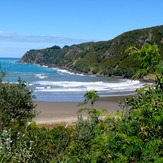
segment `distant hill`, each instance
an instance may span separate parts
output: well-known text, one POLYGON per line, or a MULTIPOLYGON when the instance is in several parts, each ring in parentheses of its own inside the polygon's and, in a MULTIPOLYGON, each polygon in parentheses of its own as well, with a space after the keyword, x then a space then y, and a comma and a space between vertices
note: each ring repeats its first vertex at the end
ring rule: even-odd
POLYGON ((159 48, 162 61, 163 59, 163 25, 158 26, 130 31, 122 34, 109 41, 93 42, 84 43, 76 45, 68 46, 64 46, 62 49, 58 46, 54 46, 50 48, 43 49, 37 50, 31 50, 25 53, 23 57, 20 60, 21 63, 30 63, 34 64, 47 65, 51 67, 56 67, 61 68, 80 73, 93 74, 100 75, 113 76, 120 76, 124 77, 129 78, 134 74, 137 69, 139 69, 139 64, 137 58, 132 58, 127 54, 125 52, 126 48, 131 47, 129 46, 134 45, 139 48, 146 43, 157 44, 159 48))

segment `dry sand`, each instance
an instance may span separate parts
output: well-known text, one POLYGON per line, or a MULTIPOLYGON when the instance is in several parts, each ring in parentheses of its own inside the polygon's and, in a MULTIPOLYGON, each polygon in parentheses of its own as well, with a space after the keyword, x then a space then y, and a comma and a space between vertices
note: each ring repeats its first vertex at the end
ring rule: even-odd
MULTIPOLYGON (((38 113, 38 114, 33 120, 38 124, 44 124, 68 122, 73 122, 77 120, 77 112, 81 107, 77 105, 80 103, 74 102, 37 102, 39 101, 35 102, 37 104, 36 109, 38 113)), ((95 103, 94 108, 99 109, 106 109, 107 112, 112 112, 116 111, 120 109, 119 104, 118 102, 124 100, 124 97, 109 97, 107 98, 103 98, 96 102, 95 103)))

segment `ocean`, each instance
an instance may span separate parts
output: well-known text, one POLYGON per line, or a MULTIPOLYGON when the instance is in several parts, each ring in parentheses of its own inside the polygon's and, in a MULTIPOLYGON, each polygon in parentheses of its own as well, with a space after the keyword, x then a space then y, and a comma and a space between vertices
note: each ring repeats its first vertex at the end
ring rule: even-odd
POLYGON ((35 65, 31 64, 27 64, 17 63, 20 58, 0 58, 1 69, 7 72, 7 74, 3 80, 3 82, 9 82, 16 83, 19 77, 26 82, 28 86, 33 92, 35 96, 35 100, 39 101, 64 102, 79 102, 83 101, 83 95, 88 91, 94 90, 98 91, 99 97, 118 96, 123 96, 135 94, 135 90, 143 86, 145 83, 135 80, 134 81, 125 79, 115 79, 108 77, 101 77, 91 76, 79 74, 75 74, 67 71, 54 68, 49 68, 46 66, 35 65))

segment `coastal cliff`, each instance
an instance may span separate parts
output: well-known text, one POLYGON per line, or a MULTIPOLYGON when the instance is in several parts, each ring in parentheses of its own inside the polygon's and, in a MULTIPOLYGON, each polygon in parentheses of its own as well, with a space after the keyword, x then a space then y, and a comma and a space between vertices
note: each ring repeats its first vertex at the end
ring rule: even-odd
POLYGON ((139 29, 127 32, 120 35, 111 40, 107 41, 93 42, 89 42, 76 45, 69 46, 65 46, 62 48, 56 45, 52 47, 38 50, 33 50, 27 51, 24 55, 20 60, 20 63, 30 63, 35 64, 46 65, 50 67, 56 67, 61 68, 80 73, 93 74, 100 75, 113 76, 121 76, 126 78, 130 78, 135 72, 139 67, 139 63, 137 59, 130 56, 130 55, 124 52, 129 47, 133 45, 139 48, 146 43, 157 44, 159 48, 161 56, 161 59, 163 59, 163 25, 149 28, 139 29))

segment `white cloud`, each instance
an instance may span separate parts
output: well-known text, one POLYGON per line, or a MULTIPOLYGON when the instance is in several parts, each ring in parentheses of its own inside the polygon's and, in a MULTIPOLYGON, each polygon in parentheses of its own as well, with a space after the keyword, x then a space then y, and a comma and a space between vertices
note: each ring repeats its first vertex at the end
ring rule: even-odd
POLYGON ((8 35, 17 34, 13 32, 2 31, 0 29, 0 35, 8 35))
POLYGON ((26 35, 17 35, 17 34, 12 32, 8 32, 0 31, 0 41, 7 42, 20 42, 33 43, 31 42, 38 43, 46 43, 63 44, 68 45, 81 43, 83 42, 87 42, 91 40, 89 40, 79 39, 63 37, 49 36, 38 36, 30 35, 32 36, 26 35))

